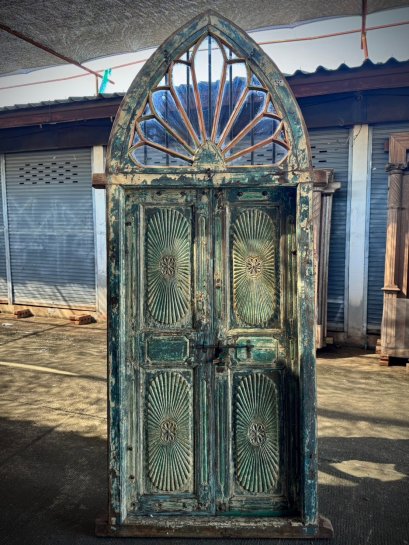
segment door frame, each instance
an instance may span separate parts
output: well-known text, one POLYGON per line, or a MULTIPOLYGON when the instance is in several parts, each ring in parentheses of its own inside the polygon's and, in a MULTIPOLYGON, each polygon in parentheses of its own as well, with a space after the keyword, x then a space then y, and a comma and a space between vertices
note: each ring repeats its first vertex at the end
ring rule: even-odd
MULTIPOLYGON (((128 515, 128 499, 132 494, 133 479, 128 466, 126 451, 130 424, 125 416, 131 397, 131 390, 133 366, 124 353, 126 324, 126 304, 125 283, 129 273, 126 266, 125 252, 127 251, 124 242, 126 237, 125 212, 126 192, 131 187, 112 183, 107 187, 109 220, 108 227, 108 351, 109 401, 109 426, 110 438, 109 449, 110 483, 109 481, 111 518, 124 522, 128 515)), ((316 507, 316 478, 317 472, 316 447, 316 401, 315 378, 314 291, 312 233, 312 183, 297 185, 296 218, 297 271, 297 338, 298 366, 300 390, 299 438, 300 452, 300 505, 304 521, 307 513, 313 513, 317 522, 316 507)))
POLYGON ((127 276, 125 264, 125 209, 126 189, 137 186, 157 188, 172 187, 192 187, 213 188, 254 185, 259 187, 296 186, 296 228, 297 274, 296 289, 298 370, 300 389, 299 435, 300 457, 297 495, 299 499, 300 515, 297 519, 286 518, 266 526, 266 521, 255 525, 255 518, 243 523, 231 516, 226 523, 232 534, 207 518, 203 523, 172 519, 172 536, 193 536, 198 529, 200 537, 226 535, 248 537, 262 536, 323 537, 333 535, 330 523, 318 516, 317 501, 316 387, 315 372, 314 291, 312 203, 313 177, 307 131, 298 105, 285 79, 274 63, 248 35, 231 22, 209 10, 192 20, 162 44, 138 74, 121 104, 111 134, 107 156, 108 306, 109 446, 109 519, 97 527, 102 535, 169 535, 169 523, 161 528, 160 520, 129 520, 127 510, 131 477, 126 460, 127 437, 129 424, 124 417, 129 398, 129 375, 130 365, 124 355, 125 315, 125 284, 127 276), (132 127, 136 117, 143 109, 149 90, 158 84, 171 62, 206 33, 212 33, 243 57, 254 72, 267 82, 268 90, 286 121, 291 150, 284 164, 267 167, 244 167, 228 168, 203 164, 180 169, 139 168, 130 161, 128 151, 132 138, 132 127))

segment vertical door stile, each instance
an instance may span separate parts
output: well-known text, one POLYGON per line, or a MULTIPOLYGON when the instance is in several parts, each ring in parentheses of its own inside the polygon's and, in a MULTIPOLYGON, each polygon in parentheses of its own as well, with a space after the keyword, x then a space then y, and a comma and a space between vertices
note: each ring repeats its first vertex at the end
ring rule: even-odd
POLYGON ((212 360, 212 371, 214 383, 215 431, 215 447, 216 507, 217 512, 223 512, 227 510, 227 504, 229 496, 230 468, 229 448, 230 444, 230 428, 228 424, 228 413, 227 408, 229 401, 229 368, 225 366, 225 354, 222 347, 225 341, 225 323, 226 309, 225 300, 228 282, 227 277, 226 249, 224 244, 225 238, 226 220, 225 196, 223 190, 216 190, 214 194, 214 216, 214 291, 214 346, 212 360))
POLYGON ((223 336, 222 342, 225 346, 223 353, 225 358, 225 365, 224 369, 225 379, 225 399, 223 407, 223 418, 226 428, 224 436, 225 448, 226 498, 223 504, 223 510, 229 511, 229 501, 233 494, 234 471, 233 456, 233 417, 231 408, 233 407, 233 383, 232 356, 235 356, 235 349, 229 347, 229 343, 232 343, 233 339, 228 336, 228 331, 231 326, 231 277, 232 273, 231 266, 231 250, 229 233, 231 222, 231 211, 228 202, 228 195, 227 190, 223 190, 223 234, 221 244, 222 260, 224 272, 224 287, 223 294, 224 308, 222 317, 223 323, 219 325, 223 336))
POLYGON ((197 437, 196 442, 197 462, 198 494, 198 510, 212 510, 212 493, 210 479, 211 465, 211 453, 213 449, 211 443, 212 434, 209 429, 211 409, 211 393, 208 359, 208 351, 206 347, 210 344, 211 326, 209 287, 209 273, 211 265, 209 258, 211 251, 210 245, 209 198, 209 190, 197 191, 196 203, 197 213, 197 234, 195 248, 196 255, 194 261, 197 265, 195 273, 195 317, 197 332, 195 343, 194 359, 200 363, 197 367, 196 405, 199 416, 197 429, 194 431, 197 437))
POLYGON ((136 336, 138 362, 136 369, 136 374, 135 389, 137 401, 136 411, 138 423, 136 427, 136 445, 132 447, 136 449, 137 471, 139 478, 135 481, 139 502, 144 490, 144 472, 142 468, 144 467, 144 435, 143 431, 144 415, 144 394, 145 370, 141 363, 144 358, 144 341, 142 332, 145 326, 144 321, 144 309, 145 275, 144 269, 145 257, 144 231, 145 219, 145 211, 139 199, 137 204, 139 224, 136 233, 137 244, 135 250, 135 259, 137 264, 138 286, 136 309, 138 320, 138 332, 136 336))
MULTIPOLYGON (((124 239, 125 249, 125 302, 126 308, 125 312, 129 319, 125 321, 125 358, 126 372, 129 394, 129 404, 131 408, 127 433, 127 441, 125 453, 127 459, 128 475, 135 475, 136 469, 135 464, 139 442, 135 440, 135 430, 137 430, 137 405, 139 397, 136 391, 138 380, 138 371, 136 366, 138 345, 138 339, 136 335, 138 314, 136 308, 139 297, 135 297, 139 292, 139 282, 140 276, 138 272, 136 247, 138 243, 137 239, 138 231, 138 217, 137 206, 131 201, 129 193, 125 193, 125 235, 124 239)), ((126 482, 127 490, 127 511, 132 510, 136 504, 138 492, 132 479, 127 478, 126 482)))

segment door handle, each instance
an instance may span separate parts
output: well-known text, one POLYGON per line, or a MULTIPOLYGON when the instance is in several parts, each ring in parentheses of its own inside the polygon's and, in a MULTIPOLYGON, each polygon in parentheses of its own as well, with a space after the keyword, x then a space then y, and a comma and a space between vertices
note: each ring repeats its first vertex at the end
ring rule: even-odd
POLYGON ((251 356, 251 351, 255 346, 249 343, 242 345, 238 345, 235 343, 231 344, 227 343, 223 343, 219 341, 217 344, 207 344, 203 343, 194 345, 196 349, 201 349, 202 351, 206 351, 212 349, 217 350, 217 355, 219 355, 223 350, 228 349, 226 350, 233 349, 240 349, 245 348, 249 352, 248 357, 249 359, 251 356))

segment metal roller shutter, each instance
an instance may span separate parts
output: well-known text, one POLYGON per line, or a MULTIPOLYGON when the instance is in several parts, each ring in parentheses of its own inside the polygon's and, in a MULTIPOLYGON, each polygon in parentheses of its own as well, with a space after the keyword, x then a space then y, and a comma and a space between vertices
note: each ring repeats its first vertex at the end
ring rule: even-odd
POLYGON ((95 270, 93 213, 91 175, 91 153, 89 149, 6 154, 6 175, 11 263, 14 302, 18 304, 31 304, 77 308, 95 308, 95 270))
POLYGON ((348 191, 350 135, 350 129, 338 128, 336 129, 327 129, 313 130, 309 131, 313 164, 314 168, 330 168, 335 170, 335 180, 341 183, 341 188, 335 192, 333 199, 329 259, 328 284, 328 329, 344 331, 344 323, 345 281, 347 205, 348 191))
POLYGON ((6 303, 8 294, 7 289, 6 263, 5 249, 4 226, 3 210, 2 201, 2 185, 0 182, 0 300, 5 301, 6 303))
POLYGON ((385 167, 389 160, 388 153, 385 149, 385 142, 393 132, 409 132, 409 123, 401 124, 382 124, 373 126, 372 133, 371 183, 370 200, 369 235, 368 268, 367 311, 367 327, 368 333, 379 333, 381 325, 383 308, 383 298, 384 270, 386 239, 387 213, 388 187, 388 178, 385 167))

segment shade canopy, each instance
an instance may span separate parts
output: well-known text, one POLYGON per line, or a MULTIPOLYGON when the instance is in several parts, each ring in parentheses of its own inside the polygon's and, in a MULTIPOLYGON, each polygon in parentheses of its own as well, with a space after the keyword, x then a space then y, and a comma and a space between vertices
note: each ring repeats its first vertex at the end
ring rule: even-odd
MULTIPOLYGON (((6 0, 0 3, 0 19, 1 23, 60 53, 81 63, 98 58, 157 46, 185 22, 209 8, 214 9, 247 31, 274 26, 290 25, 322 18, 362 15, 362 0, 339 0, 333 3, 326 0, 293 0, 286 2, 279 0, 149 0, 118 0, 114 1, 100 0, 73 0, 66 2, 55 0, 34 3, 30 0, 6 0)), ((62 64, 62 60, 0 29, 0 75, 37 68, 62 64)), ((409 5, 406 0, 371 0, 368 4, 368 13, 409 5)))

